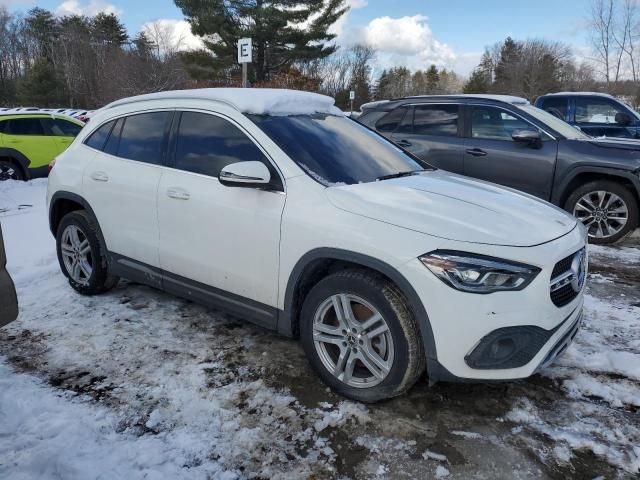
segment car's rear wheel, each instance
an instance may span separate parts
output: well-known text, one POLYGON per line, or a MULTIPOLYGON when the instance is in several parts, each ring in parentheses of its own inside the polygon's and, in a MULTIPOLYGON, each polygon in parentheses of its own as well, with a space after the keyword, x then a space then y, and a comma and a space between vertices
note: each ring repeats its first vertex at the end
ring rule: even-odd
POLYGON ((417 325, 404 296, 394 284, 384 278, 359 270, 343 270, 327 276, 311 289, 303 304, 300 322, 301 341, 311 365, 325 383, 340 395, 364 402, 374 402, 402 394, 412 386, 424 370, 425 357, 417 325))
POLYGON ((103 250, 97 234, 97 226, 85 211, 80 210, 72 212, 64 216, 58 227, 57 234, 57 252, 60 266, 70 285, 78 292, 84 295, 93 295, 108 291, 117 284, 118 278, 109 274, 106 259, 106 254, 103 250))
POLYGON ((612 181, 603 180, 586 183, 574 191, 569 197, 564 208, 578 218, 585 226, 588 232, 590 242, 602 244, 612 243, 622 238, 638 226, 638 203, 635 197, 627 188, 620 184, 612 181))
POLYGON ((23 180, 23 176, 21 170, 13 161, 4 159, 0 159, 0 181, 13 180, 23 180))

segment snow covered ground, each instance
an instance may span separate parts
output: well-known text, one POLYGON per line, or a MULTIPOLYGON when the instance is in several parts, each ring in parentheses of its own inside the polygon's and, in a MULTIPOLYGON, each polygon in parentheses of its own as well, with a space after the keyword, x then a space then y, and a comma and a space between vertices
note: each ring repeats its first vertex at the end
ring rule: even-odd
POLYGON ((308 367, 298 344, 237 319, 125 281, 113 291, 98 297, 81 297, 72 291, 59 271, 44 205, 46 180, 0 183, 0 222, 4 231, 10 271, 17 285, 21 310, 20 319, 0 330, 0 478, 22 479, 163 478, 439 478, 630 478, 640 473, 640 251, 635 240, 622 247, 592 247, 591 272, 585 308, 585 323, 572 346, 551 368, 528 380, 501 384, 416 386, 409 394, 387 403, 368 407, 336 397, 322 385, 308 367))

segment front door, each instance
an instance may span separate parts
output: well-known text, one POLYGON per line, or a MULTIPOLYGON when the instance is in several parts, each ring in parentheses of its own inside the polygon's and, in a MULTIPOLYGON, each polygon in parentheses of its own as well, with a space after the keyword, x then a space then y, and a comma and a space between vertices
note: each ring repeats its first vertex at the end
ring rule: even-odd
POLYGON ((14 149, 22 154, 30 160, 29 168, 35 168, 47 166, 57 153, 57 147, 52 137, 45 135, 44 126, 40 118, 34 117, 29 118, 15 118, 8 120, 3 141, 4 147, 14 149))
POLYGON ((609 98, 603 97, 592 97, 575 97, 575 123, 585 134, 596 137, 638 138, 637 126, 638 120, 636 116, 621 104, 609 98))
POLYGON ((464 168, 465 175, 510 187, 526 192, 546 200, 550 198, 558 145, 556 141, 541 131, 542 141, 537 145, 529 145, 516 142, 512 139, 513 130, 540 130, 525 120, 502 108, 493 106, 470 106, 468 116, 469 121, 468 136, 465 141, 464 168))
POLYGON ((191 296, 206 301, 208 295, 233 310, 235 306, 254 308, 255 320, 274 326, 274 319, 264 312, 261 306, 277 307, 280 227, 285 200, 282 183, 276 170, 263 152, 238 124, 225 117, 207 113, 186 111, 178 115, 174 158, 163 171, 158 191, 159 242, 161 267, 167 274, 164 283, 166 289, 191 296), (262 161, 269 168, 274 188, 270 190, 223 186, 218 179, 219 171, 226 165, 245 161, 262 161))

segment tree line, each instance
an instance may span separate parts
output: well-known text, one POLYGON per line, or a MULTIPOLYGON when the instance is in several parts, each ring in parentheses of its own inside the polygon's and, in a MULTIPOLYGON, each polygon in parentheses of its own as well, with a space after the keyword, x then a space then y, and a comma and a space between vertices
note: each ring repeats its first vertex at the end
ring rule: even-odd
POLYGON ((323 93, 335 97, 338 107, 350 108, 349 91, 356 91, 355 108, 368 101, 413 95, 461 93, 492 93, 518 95, 532 100, 539 95, 560 90, 602 90, 639 99, 638 83, 640 74, 640 21, 635 0, 593 0, 588 23, 594 58, 579 62, 567 44, 539 39, 517 40, 510 37, 485 49, 480 62, 466 81, 453 71, 432 65, 413 71, 403 66, 385 69, 379 74, 375 73, 376 52, 371 46, 359 45, 337 48, 331 26, 349 10, 345 0, 277 0, 267 2, 263 0, 175 0, 195 34, 202 40, 202 48, 186 51, 170 29, 157 22, 132 36, 115 14, 100 13, 94 16, 72 15, 60 17, 45 9, 36 7, 23 16, 9 13, 5 6, 0 8, 0 106, 28 105, 97 108, 115 99, 138 94, 173 89, 241 85, 241 70, 236 57, 236 40, 247 36, 253 38, 253 62, 248 66, 251 86, 301 89, 323 93))
POLYGON ((57 17, 50 11, 35 7, 25 16, 10 14, 5 7, 0 8, 0 105, 10 105, 61 106, 94 108, 124 96, 187 86, 189 78, 177 51, 161 48, 168 32, 151 29, 151 34, 140 32, 132 39, 115 14, 100 13, 92 17, 77 15, 57 17))

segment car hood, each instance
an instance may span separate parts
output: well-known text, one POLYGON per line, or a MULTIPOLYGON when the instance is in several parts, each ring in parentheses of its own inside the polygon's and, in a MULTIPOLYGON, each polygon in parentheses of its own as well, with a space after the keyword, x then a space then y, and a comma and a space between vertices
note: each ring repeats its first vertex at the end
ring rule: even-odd
POLYGON ((442 171, 436 170, 410 176, 375 182, 327 188, 329 201, 336 207, 355 214, 434 236, 458 241, 496 245, 526 247, 545 243, 564 235, 575 228, 576 220, 565 212, 554 206, 529 195, 489 183, 442 171))
POLYGON ((607 137, 601 137, 599 138, 590 138, 582 140, 601 148, 620 149, 625 150, 640 151, 640 140, 634 139, 617 138, 607 137))

